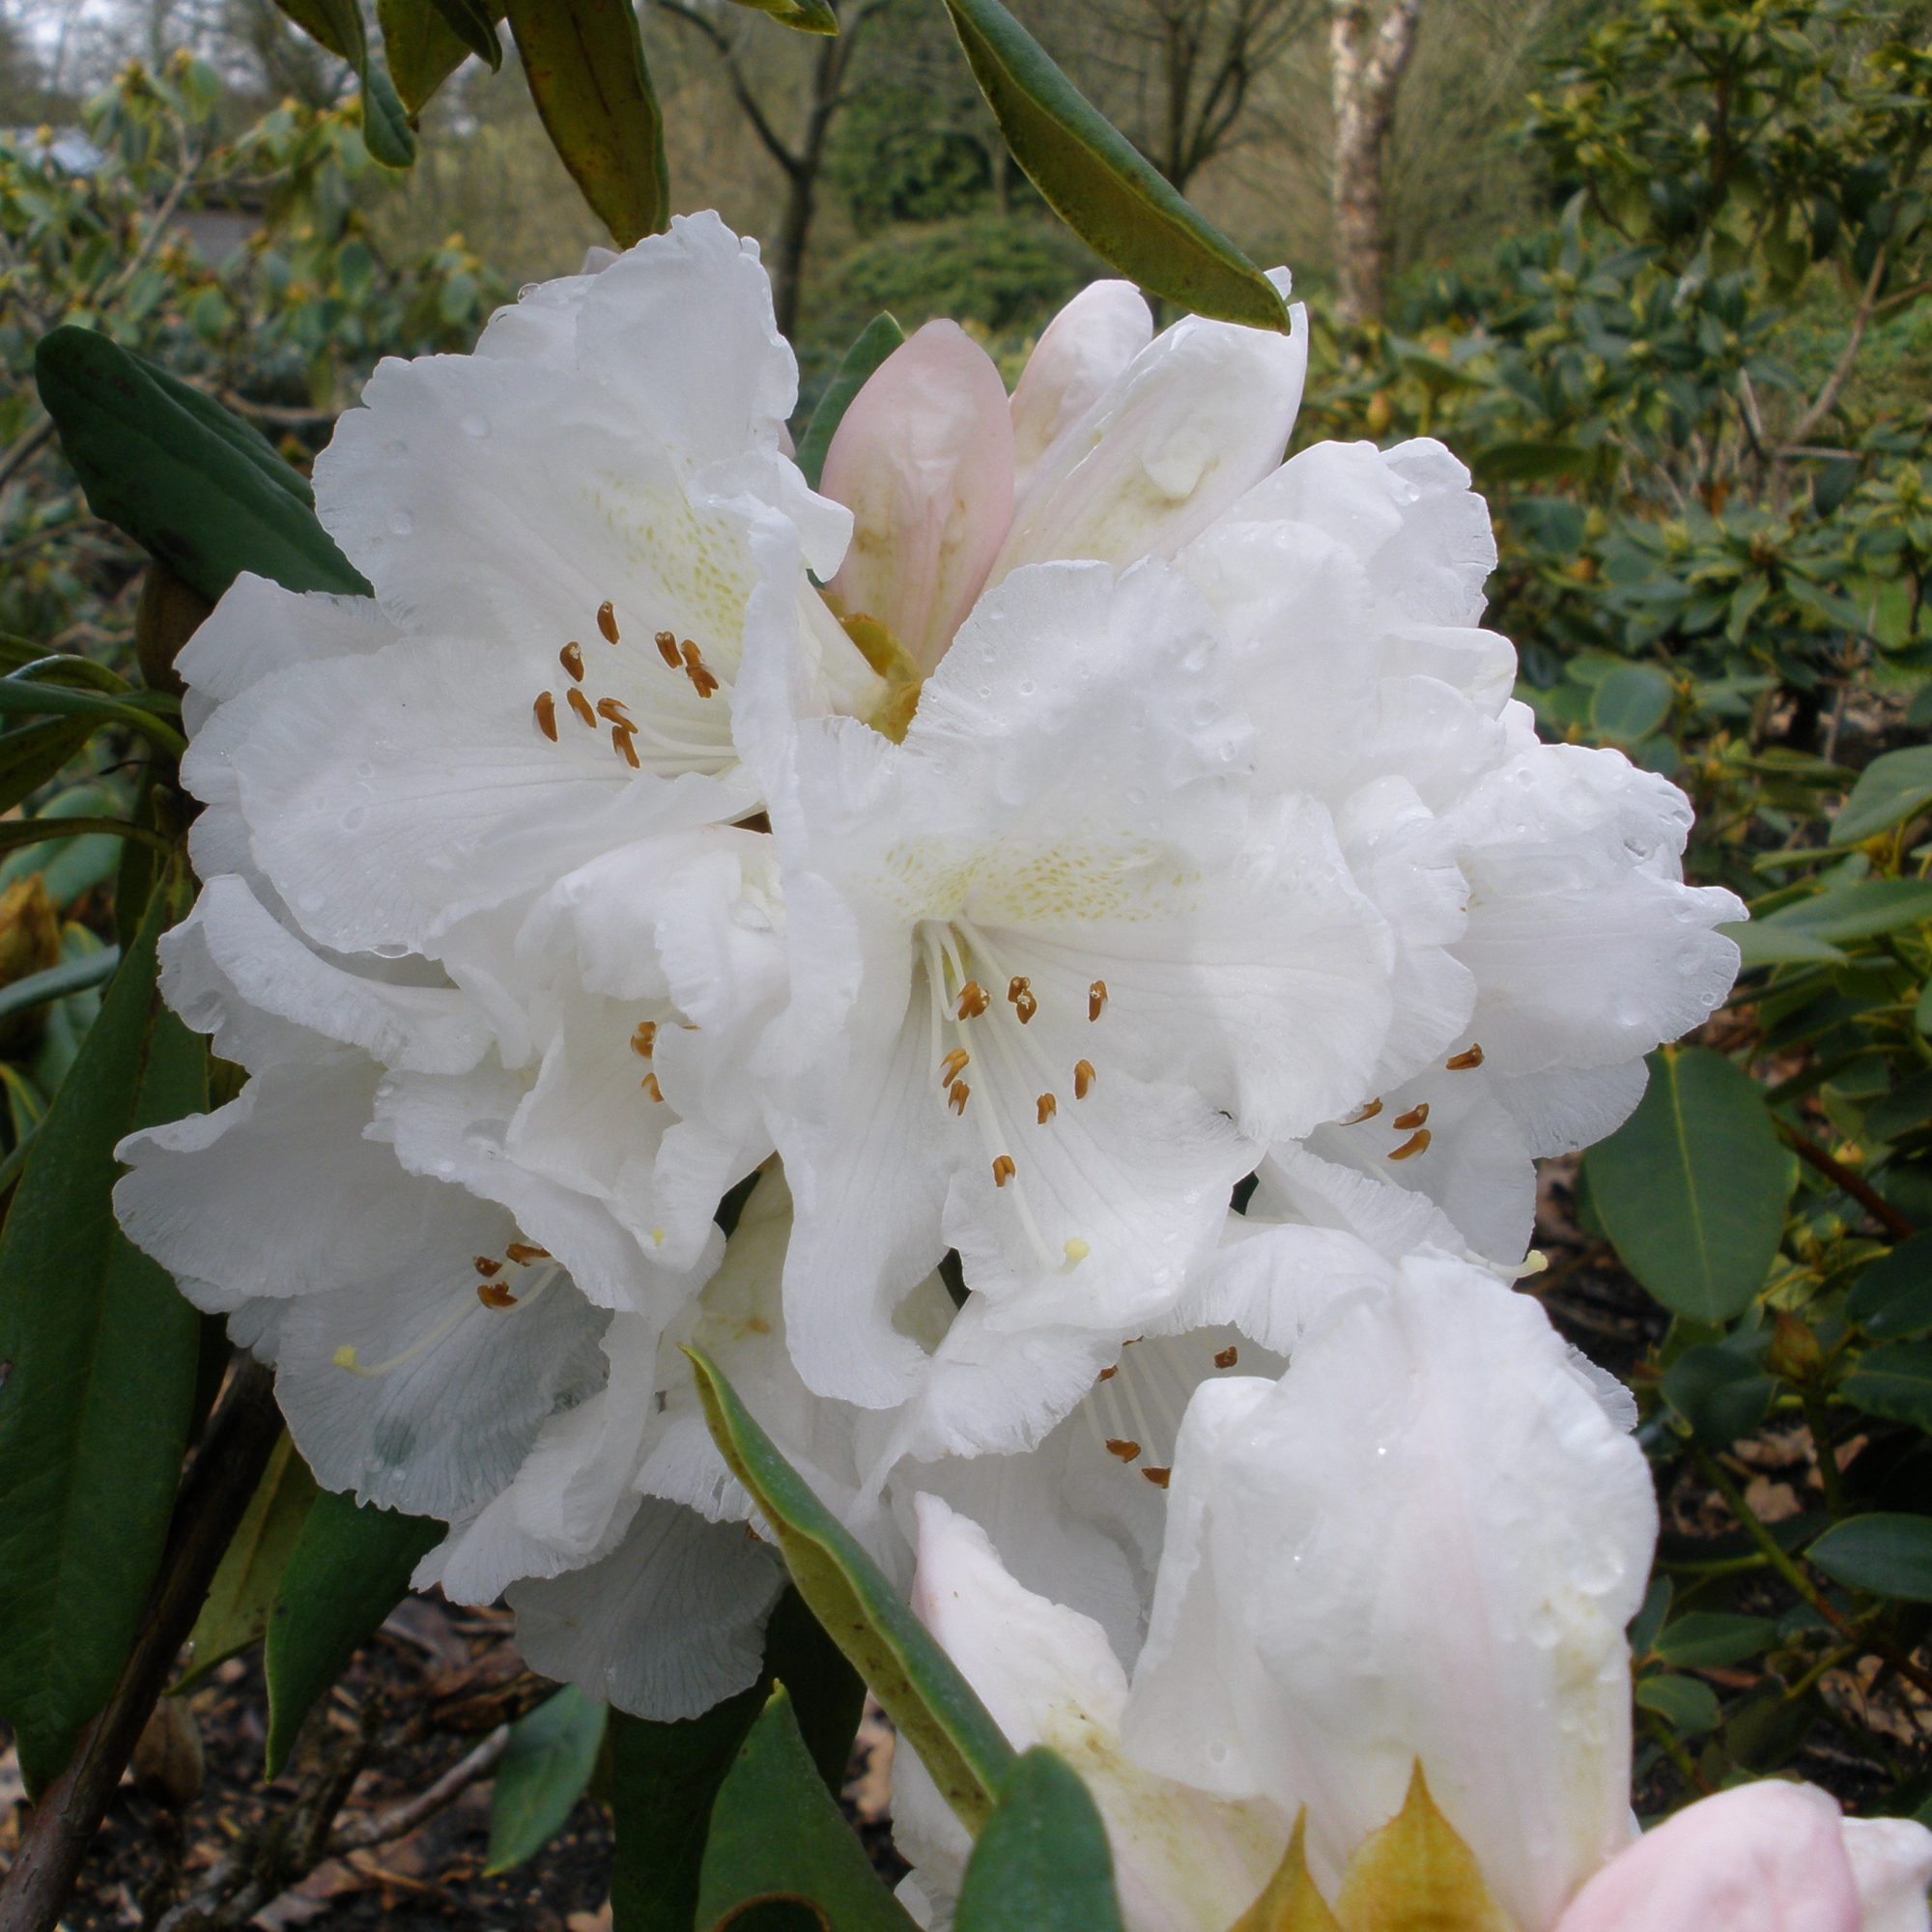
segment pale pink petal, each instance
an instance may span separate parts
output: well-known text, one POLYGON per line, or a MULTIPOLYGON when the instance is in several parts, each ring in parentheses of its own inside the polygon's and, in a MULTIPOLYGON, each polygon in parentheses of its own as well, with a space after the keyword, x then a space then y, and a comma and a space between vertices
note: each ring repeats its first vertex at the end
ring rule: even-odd
POLYGON ((1131 282, 1105 279, 1090 285, 1064 306, 1041 333, 1015 386, 1011 400, 1018 489, 1022 495, 1035 467, 1065 433, 1071 429, 1152 338, 1152 319, 1147 303, 1131 282))
POLYGON ((1837 1804, 1816 1787, 1768 1780, 1729 1790, 1696 1803, 1631 1845, 1587 1882, 1558 1922, 1553 1932, 1862 1932, 1861 1903, 1841 1836, 1837 1804))
POLYGON ((828 589, 837 607, 847 614, 863 612, 881 622, 924 669, 934 666, 977 596, 1010 522, 1014 469, 1013 438, 1004 383, 990 357, 952 322, 934 320, 894 353, 859 390, 832 440, 823 469, 822 492, 854 512, 851 547, 828 589))
POLYGON ((1932 1882, 1932 1832, 1910 1819, 1842 1819, 1842 1845, 1850 1861, 1862 1911, 1862 1932, 1925 1932, 1932 1919, 1927 1904, 1927 1888, 1932 1882))

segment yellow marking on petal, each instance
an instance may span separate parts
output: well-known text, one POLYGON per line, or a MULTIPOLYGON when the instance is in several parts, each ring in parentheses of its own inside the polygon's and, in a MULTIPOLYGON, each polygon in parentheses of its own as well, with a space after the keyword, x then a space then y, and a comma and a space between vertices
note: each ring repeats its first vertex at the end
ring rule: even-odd
MULTIPOLYGON (((1078 1237, 1068 1237, 1064 1244, 1064 1252, 1068 1267, 1076 1266, 1091 1255, 1091 1248, 1088 1242, 1078 1237)), ((1103 1373, 1111 1374, 1111 1370, 1103 1373)))
POLYGON ((345 1344, 334 1350, 331 1356, 331 1364, 339 1369, 354 1371, 359 1366, 357 1351, 354 1346, 345 1344))
POLYGON ((1513 1932, 1513 1923, 1485 1885, 1475 1857, 1433 1802, 1418 1759, 1400 1813, 1362 1843, 1350 1860, 1335 1897, 1334 1916, 1344 1932, 1368 1932, 1368 1928, 1428 1926, 1435 1932, 1513 1932))
POLYGON ((1316 1886, 1307 1868, 1305 1850, 1306 1809, 1299 1811, 1283 1860, 1264 1890, 1228 1932, 1345 1932, 1316 1886))

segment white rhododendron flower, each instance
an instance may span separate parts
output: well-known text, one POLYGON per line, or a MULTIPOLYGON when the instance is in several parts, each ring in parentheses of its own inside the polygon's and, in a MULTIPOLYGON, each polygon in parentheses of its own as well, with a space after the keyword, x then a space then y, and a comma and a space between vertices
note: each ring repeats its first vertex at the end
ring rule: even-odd
MULTIPOLYGON (((1468 1264, 1418 1256, 1379 1287, 1341 1287, 1308 1321, 1280 1378, 1210 1378, 1192 1398, 1179 1436, 1150 1631, 1127 1668, 1098 1623, 1018 1583, 982 1527, 933 1495, 922 1498, 916 1605, 1015 1745, 1050 1744, 1085 1776, 1106 1822, 1129 1932, 1225 1932, 1264 1889, 1300 1817, 1310 1873, 1327 1894, 1365 1841, 1398 1812, 1416 1768, 1517 1932, 1739 1932, 1776 1922, 1822 1932, 1900 1932, 1924 1925, 1932 1834, 1914 1825, 1843 1822, 1824 1795, 1775 1784, 1725 1794, 1634 1845, 1629 1806, 1631 1699, 1625 1626, 1642 1597, 1657 1518, 1645 1461, 1533 1303, 1468 1264)), ((921 1770, 895 1770, 897 1841, 916 1861, 915 1889, 942 1909, 956 1890, 968 1841, 921 1770)))

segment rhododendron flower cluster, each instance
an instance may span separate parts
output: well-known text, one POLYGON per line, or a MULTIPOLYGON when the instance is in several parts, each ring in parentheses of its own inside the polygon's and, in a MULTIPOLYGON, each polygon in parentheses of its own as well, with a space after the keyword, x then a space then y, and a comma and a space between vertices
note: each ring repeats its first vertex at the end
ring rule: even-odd
MULTIPOLYGON (((1539 742, 1506 640, 1481 627, 1490 517, 1446 448, 1293 441, 1308 339, 1187 318, 1162 332, 1125 283, 1092 286, 1044 331, 1013 388, 963 330, 934 322, 885 361, 849 405, 813 490, 788 455, 796 375, 754 247, 699 215, 585 274, 526 291, 467 355, 383 363, 316 467, 318 515, 374 594, 333 599, 242 578, 183 653, 200 902, 163 944, 166 997, 248 1076, 226 1107, 132 1137, 117 1202, 128 1233, 269 1363, 296 1443, 323 1484, 449 1526, 417 1577, 469 1603, 509 1599, 531 1664, 647 1718, 689 1718, 753 1682, 783 1570, 705 1430, 682 1346, 700 1343, 795 1464, 902 1584, 920 1547, 920 1603, 1016 1734, 1063 1739, 1098 1781, 1133 1926, 1226 1925, 1275 1869, 1298 1808, 1320 1884, 1400 1804, 1414 1763, 1521 1932, 1621 1926, 1662 1880, 1624 1850, 1629 1713, 1622 1638, 1653 1530, 1647 1482, 1612 1397, 1505 1283, 1525 1264, 1537 1160, 1600 1139, 1636 1105, 1648 1051, 1703 1020, 1735 974, 1731 895, 1682 882, 1686 799, 1617 753, 1539 742), (1200 1823, 1172 1870, 1138 1836, 1151 1804, 1200 1823), (1371 1607, 1376 1563, 1407 1578, 1371 1607)), ((958 1846, 905 1804, 929 1901, 958 1846)), ((1858 1833, 1845 1852, 1861 1898, 1887 1881, 1858 1833)))

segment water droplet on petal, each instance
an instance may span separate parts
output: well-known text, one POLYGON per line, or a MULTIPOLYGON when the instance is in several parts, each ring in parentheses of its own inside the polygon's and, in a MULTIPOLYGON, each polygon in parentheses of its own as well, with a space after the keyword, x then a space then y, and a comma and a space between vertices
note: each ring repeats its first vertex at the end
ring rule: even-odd
POLYGON ((400 538, 411 535, 414 527, 412 515, 406 511, 397 511, 391 516, 389 526, 392 533, 400 538))

